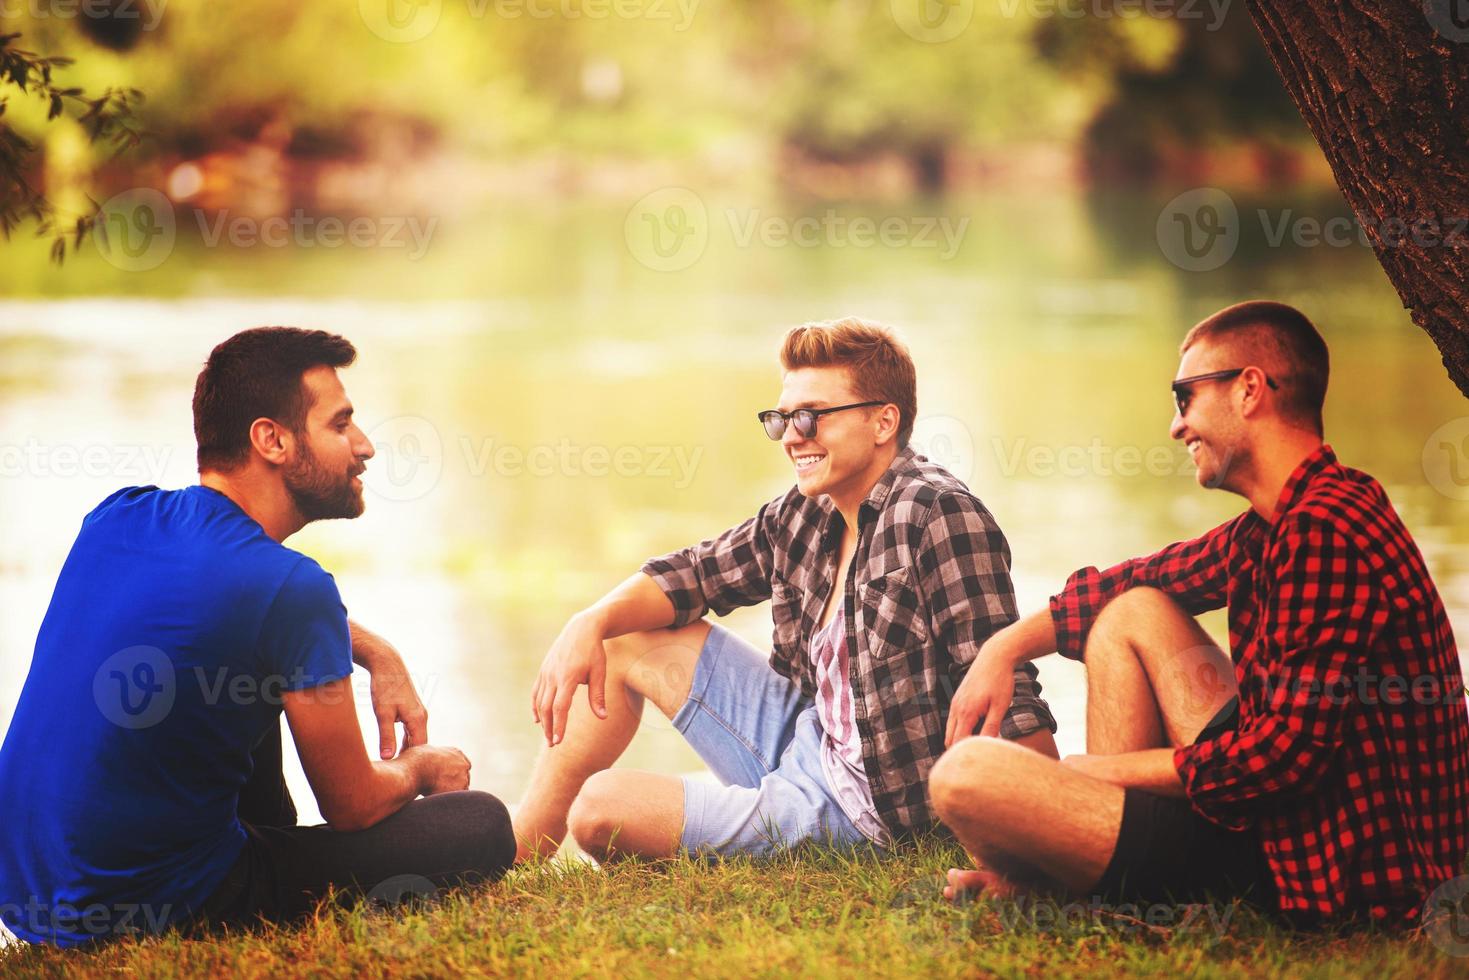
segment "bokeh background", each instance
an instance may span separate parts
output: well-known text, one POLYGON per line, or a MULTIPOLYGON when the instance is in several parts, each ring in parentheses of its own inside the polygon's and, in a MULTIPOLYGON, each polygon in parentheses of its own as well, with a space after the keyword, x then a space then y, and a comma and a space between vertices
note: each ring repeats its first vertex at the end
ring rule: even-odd
MULTIPOLYGON (((59 77, 92 93, 117 85, 142 89, 142 144, 114 155, 67 117, 47 123, 45 104, 12 97, 3 120, 37 145, 33 179, 63 215, 102 209, 98 232, 58 266, 32 226, 15 230, 0 258, 0 718, 13 711, 55 578, 84 513, 120 485, 194 481, 189 393, 210 347, 241 328, 282 323, 341 331, 361 350, 345 381, 377 449, 363 518, 311 526, 290 541, 334 572, 352 616, 394 641, 409 660, 431 714, 431 736, 471 754, 475 786, 517 800, 539 741, 527 698, 538 663, 565 619, 650 557, 738 523, 792 482, 787 463, 753 418, 778 398, 777 341, 790 324, 854 313, 893 324, 910 342, 920 373, 918 446, 969 481, 1008 532, 1022 610, 1036 608, 1079 565, 1108 563, 1201 532, 1242 509, 1241 500, 1197 488, 1187 456, 1167 435, 1177 342, 1192 323, 1225 304, 1260 296, 1296 303, 1320 324, 1334 355, 1327 435, 1341 457, 1382 479, 1425 553, 1460 635, 1469 630, 1469 410, 1397 300, 1270 67, 1240 0, 250 0, 0 0, 0 33, 20 32, 31 50, 77 58, 59 77)), ((1082 668, 1050 657, 1041 667, 1067 752, 1084 746, 1082 668)), ((650 716, 626 764, 680 772, 700 765, 664 720, 650 716)), ((757 644, 769 638, 762 606, 729 619, 757 644)), ((294 761, 291 775, 304 815, 315 813, 294 761)), ((376 744, 359 676, 365 733, 376 744)))

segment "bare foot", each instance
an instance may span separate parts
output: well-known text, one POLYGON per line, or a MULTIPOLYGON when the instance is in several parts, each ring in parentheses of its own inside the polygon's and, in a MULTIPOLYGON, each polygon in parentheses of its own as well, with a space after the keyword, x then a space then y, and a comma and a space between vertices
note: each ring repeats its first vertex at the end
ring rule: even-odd
POLYGON ((957 868, 948 870, 946 878, 947 883, 943 891, 944 899, 954 902, 964 902, 971 901, 982 893, 997 898, 1013 898, 1021 894, 1021 890, 997 872, 986 869, 962 869, 957 868))

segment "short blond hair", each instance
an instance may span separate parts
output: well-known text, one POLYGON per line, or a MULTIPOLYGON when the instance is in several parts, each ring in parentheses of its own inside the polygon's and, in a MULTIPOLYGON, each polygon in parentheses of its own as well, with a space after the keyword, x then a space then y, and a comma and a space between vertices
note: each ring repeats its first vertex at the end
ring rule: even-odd
POLYGON ((780 354, 782 366, 787 371, 811 367, 843 367, 849 369, 856 395, 863 400, 878 400, 895 405, 901 412, 897 440, 900 449, 907 447, 916 419, 916 370, 907 346, 888 327, 853 316, 834 320, 808 323, 792 328, 784 338, 780 354))

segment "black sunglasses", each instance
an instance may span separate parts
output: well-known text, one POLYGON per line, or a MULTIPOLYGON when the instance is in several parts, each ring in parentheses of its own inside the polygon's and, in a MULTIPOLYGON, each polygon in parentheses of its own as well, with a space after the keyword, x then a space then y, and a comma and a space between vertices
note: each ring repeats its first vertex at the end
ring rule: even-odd
POLYGON ((788 413, 777 410, 768 410, 758 413, 758 417, 770 439, 778 441, 784 437, 788 422, 794 424, 795 430, 802 438, 813 438, 816 434, 819 417, 833 413, 851 409, 884 405, 885 401, 868 401, 846 405, 820 409, 800 408, 788 413))
MULTIPOLYGON (((1220 381, 1232 379, 1242 374, 1247 369, 1230 369, 1221 371, 1212 372, 1175 380, 1171 386, 1175 406, 1180 417, 1186 413, 1192 396, 1191 386, 1197 383, 1208 381, 1220 381)), ((1280 386, 1266 374, 1265 379, 1269 388, 1276 390, 1280 386)))

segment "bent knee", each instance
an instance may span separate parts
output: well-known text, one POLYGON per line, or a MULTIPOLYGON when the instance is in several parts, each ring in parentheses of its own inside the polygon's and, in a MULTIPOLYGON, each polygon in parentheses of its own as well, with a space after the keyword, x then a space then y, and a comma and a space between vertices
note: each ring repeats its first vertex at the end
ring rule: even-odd
POLYGON ((954 818, 984 811, 993 794, 1003 791, 1009 780, 1007 772, 1017 764, 1017 753, 1038 754, 1003 738, 974 736, 957 743, 941 757, 929 774, 929 794, 936 812, 945 823, 950 823, 954 818))
POLYGON ((1133 632, 1141 625, 1154 624, 1164 619, 1182 617, 1191 618, 1173 598, 1162 590, 1148 586, 1139 586, 1127 590, 1114 597, 1103 606, 1094 621, 1091 632, 1093 636, 1099 633, 1113 635, 1133 632))
POLYGON ((443 795, 440 809, 445 811, 445 817, 456 828, 461 839, 464 869, 468 875, 495 880, 502 876, 513 863, 516 852, 516 843, 510 814, 504 803, 488 792, 466 790, 443 795))
POLYGON ((572 804, 567 817, 568 832, 580 847, 592 854, 605 854, 624 822, 620 806, 621 798, 617 790, 617 776, 610 772, 604 771, 595 774, 589 778, 572 804))

